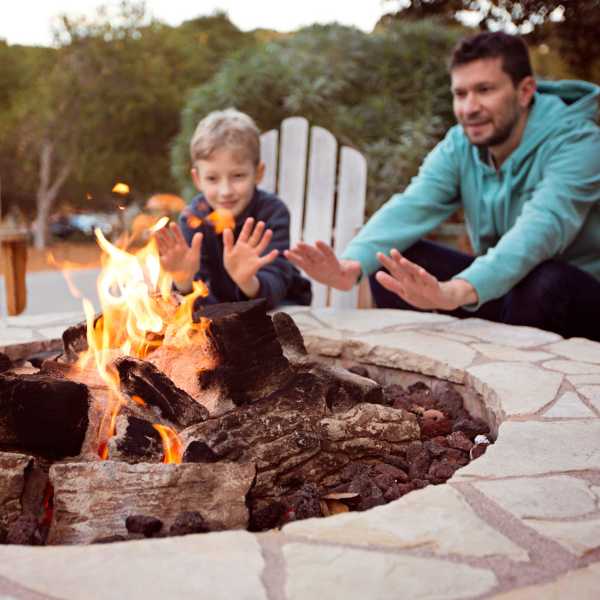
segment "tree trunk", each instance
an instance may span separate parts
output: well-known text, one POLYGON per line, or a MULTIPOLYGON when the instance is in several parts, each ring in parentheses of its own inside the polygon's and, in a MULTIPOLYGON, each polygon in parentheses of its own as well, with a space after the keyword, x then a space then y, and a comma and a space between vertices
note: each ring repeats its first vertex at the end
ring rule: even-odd
POLYGON ((51 171, 54 148, 54 143, 49 141, 45 141, 42 146, 40 152, 40 180, 36 196, 37 215, 35 221, 34 244, 36 248, 41 249, 45 248, 47 244, 48 230, 48 222, 51 208, 57 196, 72 168, 72 164, 71 160, 67 161, 60 169, 54 182, 51 182, 51 171))

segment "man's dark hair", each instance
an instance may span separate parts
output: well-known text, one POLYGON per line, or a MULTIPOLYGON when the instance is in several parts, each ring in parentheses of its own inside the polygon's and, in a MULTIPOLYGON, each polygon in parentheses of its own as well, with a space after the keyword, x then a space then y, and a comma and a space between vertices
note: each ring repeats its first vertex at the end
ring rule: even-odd
POLYGON ((502 68, 510 77, 515 86, 526 77, 533 74, 527 46, 521 37, 498 31, 499 32, 483 32, 461 40, 454 49, 452 55, 449 67, 451 71, 456 67, 466 64, 479 59, 495 58, 502 57, 502 68))

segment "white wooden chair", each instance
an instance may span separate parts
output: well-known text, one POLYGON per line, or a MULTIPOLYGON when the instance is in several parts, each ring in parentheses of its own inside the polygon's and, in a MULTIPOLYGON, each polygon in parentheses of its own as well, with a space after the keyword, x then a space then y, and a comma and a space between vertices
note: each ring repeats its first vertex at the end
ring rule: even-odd
MULTIPOLYGON (((338 257, 365 222, 364 216, 367 176, 367 166, 364 156, 350 147, 341 146, 338 159, 338 145, 336 139, 329 131, 317 126, 309 127, 308 121, 301 117, 289 117, 282 122, 280 131, 272 130, 261 135, 261 157, 267 166, 261 187, 268 191, 276 193, 287 205, 291 214, 290 241, 292 246, 300 240, 313 244, 318 240, 330 243, 338 257)), ((359 292, 356 287, 350 292, 340 292, 313 281, 313 307, 357 308, 359 292)))

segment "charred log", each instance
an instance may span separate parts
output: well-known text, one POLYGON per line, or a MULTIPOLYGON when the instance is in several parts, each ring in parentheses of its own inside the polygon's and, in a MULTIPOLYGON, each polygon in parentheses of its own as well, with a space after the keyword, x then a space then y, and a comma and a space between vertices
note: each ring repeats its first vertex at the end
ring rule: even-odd
POLYGON ((208 410, 183 390, 178 388, 166 375, 150 362, 126 356, 117 359, 114 364, 119 373, 121 389, 131 397, 138 396, 149 407, 155 409, 162 418, 179 427, 184 428, 205 420, 208 416, 208 410))
POLYGON ((193 315, 196 322, 203 317, 211 320, 208 336, 219 359, 219 366, 202 374, 200 380, 201 387, 208 388, 217 381, 221 381, 228 395, 237 406, 254 401, 276 389, 289 375, 289 363, 284 356, 271 319, 266 313, 264 300, 254 300, 249 302, 216 304, 197 308, 193 315))
POLYGON ((139 462, 150 463, 161 463, 163 456, 163 446, 159 432, 148 421, 132 416, 120 415, 116 421, 116 434, 108 441, 108 455, 111 460, 123 461, 134 464, 139 462))
POLYGON ((87 334, 87 324, 85 321, 69 327, 64 331, 62 336, 65 358, 71 362, 75 361, 80 353, 88 349, 87 334))
POLYGON ((3 373, 0 377, 0 441, 6 447, 15 448, 53 458, 77 455, 81 449, 88 425, 88 414, 90 399, 87 387, 84 385, 39 374, 17 376, 3 373))
POLYGON ((279 391, 252 404, 239 407, 232 412, 186 429, 181 434, 186 451, 186 461, 196 452, 200 455, 199 460, 233 460, 257 464, 257 478, 249 496, 253 517, 253 527, 276 521, 281 517, 279 504, 289 510, 293 503, 291 499, 303 485, 312 484, 325 494, 329 479, 338 484, 336 474, 346 465, 354 460, 370 459, 374 460, 401 453, 410 441, 418 439, 420 434, 415 416, 402 410, 363 402, 344 412, 333 413, 328 405, 327 394, 332 382, 324 376, 308 372, 299 372, 279 391))
POLYGON ((9 357, 5 354, 1 352, 0 353, 0 373, 10 370, 12 367, 12 362, 9 357))
POLYGON ((279 312, 272 315, 272 320, 278 339, 287 358, 302 356, 306 356, 307 352, 302 335, 291 316, 283 312, 279 312))
POLYGON ((21 516, 22 510, 22 504, 21 499, 25 486, 26 476, 26 472, 32 461, 32 457, 20 454, 12 453, 0 453, 0 525, 6 527, 10 523, 14 521, 21 516))

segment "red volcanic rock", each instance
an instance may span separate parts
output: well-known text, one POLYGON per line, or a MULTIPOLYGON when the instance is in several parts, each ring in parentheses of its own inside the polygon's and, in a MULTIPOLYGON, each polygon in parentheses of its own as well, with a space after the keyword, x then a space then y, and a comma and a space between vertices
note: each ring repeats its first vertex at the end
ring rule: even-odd
POLYGON ((421 432, 421 439, 430 439, 434 437, 446 435, 452 431, 452 421, 440 411, 435 409, 428 409, 423 414, 420 420, 421 432))

